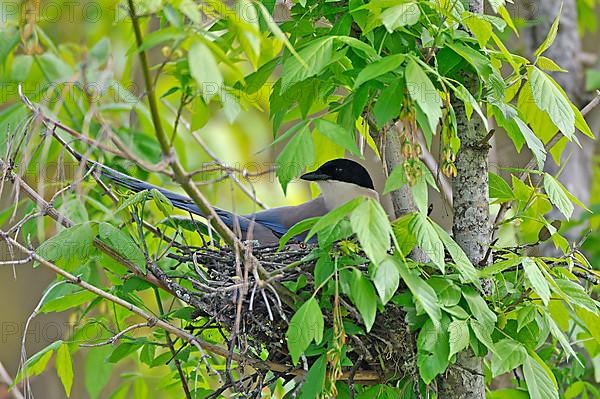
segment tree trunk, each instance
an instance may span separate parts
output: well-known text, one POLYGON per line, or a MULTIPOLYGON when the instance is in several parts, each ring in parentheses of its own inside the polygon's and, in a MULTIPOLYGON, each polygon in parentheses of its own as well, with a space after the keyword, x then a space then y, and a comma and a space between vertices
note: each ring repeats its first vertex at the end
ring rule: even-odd
MULTIPOLYGON (((457 119, 458 135, 461 141, 461 147, 457 155, 456 166, 458 173, 453 182, 453 206, 454 212, 453 229, 454 239, 461 247, 474 265, 482 265, 490 238, 490 230, 488 195, 488 158, 489 146, 485 139, 488 133, 482 120, 477 115, 473 115, 470 122, 467 118, 463 103, 454 99, 453 104, 457 119)), ((456 364, 449 367, 444 377, 439 379, 439 398, 468 399, 485 399, 485 385, 483 377, 483 362, 468 350, 457 355, 456 364)), ((483 13, 483 1, 470 0, 470 8, 472 12, 483 13)), ((472 86, 477 83, 467 84, 473 78, 466 76, 467 87, 472 86)))
MULTIPOLYGON (((461 247, 474 265, 479 266, 484 259, 491 232, 489 218, 488 191, 488 160, 489 144, 483 142, 487 136, 487 132, 481 119, 475 114, 469 122, 466 116, 463 103, 459 101, 453 101, 453 106, 456 112, 458 128, 458 135, 461 141, 461 147, 457 155, 456 164, 458 173, 453 182, 453 206, 454 212, 453 231, 454 239, 461 247)), ((441 398, 465 399, 485 399, 485 386, 483 378, 483 362, 469 350, 458 355, 456 365, 450 365, 444 377, 439 382, 441 398)))

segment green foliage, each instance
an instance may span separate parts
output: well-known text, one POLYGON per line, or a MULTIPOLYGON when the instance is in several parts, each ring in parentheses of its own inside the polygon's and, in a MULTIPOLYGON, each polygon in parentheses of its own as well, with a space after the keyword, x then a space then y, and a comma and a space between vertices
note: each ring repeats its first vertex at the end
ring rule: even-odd
MULTIPOLYGON (((152 133, 156 115, 169 130, 172 149, 184 163, 196 166, 213 158, 193 147, 198 138, 220 144, 231 159, 242 156, 237 147, 248 146, 248 160, 270 156, 258 148, 267 145, 274 150, 278 180, 285 193, 295 178, 321 160, 346 152, 361 157, 357 137, 377 151, 378 131, 401 135, 405 162, 393 169, 385 184, 385 194, 408 186, 418 210, 391 222, 379 202, 371 198, 357 198, 322 217, 301 221, 282 237, 280 248, 292 237, 307 231, 307 240, 317 236, 319 245, 309 257, 316 263, 312 272, 287 285, 297 300, 285 335, 290 364, 307 371, 297 397, 317 398, 337 392, 339 398, 351 397, 348 383, 336 373, 351 371, 358 356, 351 336, 371 335, 393 310, 400 310, 409 331, 416 333, 416 375, 395 375, 378 386, 354 385, 356 398, 413 398, 415 386, 425 396, 465 350, 484 359, 488 380, 521 368, 524 381, 513 381, 514 388, 488 392, 490 398, 572 398, 599 395, 593 379, 600 369, 600 312, 595 292, 580 276, 598 276, 575 243, 568 242, 548 214, 554 205, 571 224, 576 205, 583 206, 555 177, 541 171, 548 155, 545 146, 555 135, 576 142, 576 130, 594 136, 582 116, 549 73, 563 70, 543 53, 552 45, 559 28, 559 17, 531 61, 508 50, 502 38, 516 28, 502 0, 487 1, 496 15, 477 15, 465 8, 465 2, 358 0, 346 2, 305 0, 294 3, 287 21, 273 19, 274 1, 216 2, 212 5, 185 0, 160 3, 137 1, 138 9, 156 17, 156 23, 142 24, 144 36, 141 47, 122 40, 132 36, 131 23, 123 16, 107 23, 114 36, 81 45, 52 42, 55 26, 39 23, 35 35, 25 40, 19 33, 22 21, 11 21, 0 33, 0 55, 3 81, 36 84, 31 97, 69 124, 104 143, 104 124, 112 127, 130 152, 144 161, 159 164, 162 155, 152 133), (501 126, 519 151, 526 145, 536 160, 537 170, 509 170, 489 175, 490 209, 511 205, 506 218, 498 221, 499 241, 492 244, 489 264, 480 271, 450 234, 428 215, 429 187, 438 190, 437 179, 419 158, 422 144, 415 137, 421 131, 428 150, 441 149, 442 173, 454 178, 456 156, 463 150, 458 135, 457 112, 501 126), (161 98, 154 111, 132 93, 138 54, 149 50, 156 94, 161 98), (77 88, 70 97, 56 97, 54 83, 67 81, 75 76, 109 85, 93 103, 84 90, 77 88), (559 256, 534 256, 524 248, 547 240, 555 244, 559 256), (269 112, 273 137, 261 137, 253 116, 269 112), (232 136, 214 129, 220 123, 234 126, 238 146, 231 145, 232 136), (409 254, 417 246, 429 257, 422 263, 410 259, 409 254), (116 52, 129 47, 125 56, 116 52)), ((85 193, 77 211, 68 215, 79 223, 42 242, 35 253, 95 286, 201 337, 204 341, 224 347, 232 332, 221 333, 210 328, 211 318, 154 289, 150 282, 132 275, 94 247, 100 240, 147 274, 148 261, 170 252, 172 244, 199 246, 219 237, 194 221, 175 216, 172 204, 159 191, 145 191, 129 196, 115 206, 96 192, 85 193), (161 219, 160 228, 174 242, 166 244, 140 228, 147 217, 161 219)), ((198 363, 205 360, 196 349, 156 328, 147 334, 128 330, 114 347, 101 344, 137 321, 127 311, 63 282, 46 294, 40 312, 75 311, 78 320, 72 335, 41 350, 26 362, 27 376, 39 375, 53 363, 68 397, 75 378, 81 378, 91 399, 107 396, 108 383, 123 363, 134 368, 110 394, 110 398, 149 397, 149 385, 161 397, 181 397, 181 374, 199 398, 215 393, 216 379, 198 363), (100 344, 84 351, 84 367, 78 367, 79 342, 100 344)), ((289 397, 296 383, 284 373, 265 378, 264 397, 289 397)), ((174 279, 198 274, 205 264, 192 271, 169 258, 161 257, 155 265, 174 279)), ((0 130, 25 120, 23 107, 9 106, 0 110, 0 130)), ((231 198, 229 185, 204 190, 210 199, 231 198)), ((595 233, 586 245, 597 263, 600 238, 595 233)), ((120 158, 104 152, 108 164, 125 168, 120 158)), ((225 369, 223 358, 206 359, 217 370, 225 369)), ((264 351, 248 355, 268 362, 273 354, 264 351)), ((49 144, 48 157, 59 157, 59 149, 49 144)), ((35 150, 31 155, 35 162, 45 162, 35 150)), ((221 176, 210 174, 205 181, 220 181, 221 176)), ((374 359, 385 366, 387 359, 382 355, 374 359)), ((244 374, 233 362, 233 374, 244 374)), ((0 215, 6 222, 13 210, 0 215)), ((598 231, 598 219, 589 223, 598 231)))
POLYGON ((307 349, 309 344, 314 340, 316 344, 320 343, 323 337, 323 331, 324 321, 322 312, 317 301, 312 297, 300 307, 291 320, 286 334, 288 347, 293 363, 296 364, 301 354, 307 349))

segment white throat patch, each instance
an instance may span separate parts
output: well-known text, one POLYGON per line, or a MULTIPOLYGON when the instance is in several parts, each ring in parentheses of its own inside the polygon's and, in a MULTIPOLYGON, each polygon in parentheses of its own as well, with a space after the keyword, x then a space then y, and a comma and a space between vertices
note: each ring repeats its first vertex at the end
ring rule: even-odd
POLYGON ((359 196, 367 196, 375 199, 379 201, 379 194, 374 190, 359 186, 355 184, 351 183, 332 180, 325 181, 316 181, 320 188, 322 197, 324 198, 325 204, 328 212, 359 196))

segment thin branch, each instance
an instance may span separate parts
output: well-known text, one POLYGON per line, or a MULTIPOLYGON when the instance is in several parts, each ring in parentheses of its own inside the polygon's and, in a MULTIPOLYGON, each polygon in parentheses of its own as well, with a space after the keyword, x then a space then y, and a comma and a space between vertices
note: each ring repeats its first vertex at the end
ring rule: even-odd
POLYGON ((136 329, 147 327, 152 327, 155 323, 154 319, 146 322, 136 324, 129 326, 123 330, 107 340, 98 343, 92 344, 80 344, 79 347, 97 347, 114 344, 116 342, 120 339, 126 334, 136 329))
MULTIPOLYGON (((13 380, 1 361, 0 362, 0 376, 9 386, 13 384, 13 380)), ((12 395, 17 399, 25 399, 23 395, 17 386, 14 386, 11 391, 12 395)))
MULTIPOLYGON (((175 349, 173 341, 169 333, 165 332, 166 341, 173 358, 173 360, 178 371, 179 376, 186 399, 192 399, 186 377, 181 366, 181 361, 177 357, 177 353, 175 349)), ((157 289, 154 289, 154 293, 161 316, 165 314, 159 292, 157 289)))
MULTIPOLYGON (((139 50, 138 54, 140 61, 147 93, 148 102, 157 140, 161 148, 163 155, 169 162, 174 174, 174 178, 206 217, 208 221, 226 243, 238 253, 243 251, 244 245, 239 238, 223 221, 206 198, 193 183, 169 143, 168 137, 163 128, 155 92, 150 75, 150 70, 145 50, 139 50)), ((143 40, 140 25, 136 15, 133 0, 128 0, 129 11, 138 49, 142 48, 143 40)), ((289 305, 293 305, 297 300, 296 295, 282 285, 276 285, 276 289, 285 299, 289 305)), ((246 257, 258 271, 263 279, 268 273, 253 255, 246 257)))
POLYGON ((172 177, 165 169, 165 163, 160 163, 157 165, 152 165, 133 154, 129 149, 112 131, 107 123, 100 118, 103 128, 110 136, 111 141, 115 144, 119 151, 108 146, 99 141, 84 135, 78 132, 74 129, 44 114, 40 108, 36 108, 34 104, 23 94, 21 85, 19 83, 18 92, 21 100, 26 106, 41 122, 45 127, 54 133, 56 128, 58 128, 72 136, 77 140, 84 142, 95 148, 101 149, 104 153, 110 153, 133 162, 146 170, 153 172, 159 172, 172 177))
MULTIPOLYGON (((196 141, 203 149, 219 166, 225 170, 230 179, 241 189, 243 193, 247 195, 250 199, 260 207, 266 210, 267 206, 256 195, 254 188, 250 190, 245 186, 235 174, 231 172, 232 168, 231 168, 218 158, 206 144, 199 135, 194 132, 191 132, 192 136, 196 141)), ((247 169, 242 169, 242 174, 247 180, 247 169)))
MULTIPOLYGON (((15 183, 21 191, 29 197, 38 207, 44 214, 49 216, 64 227, 69 228, 75 224, 68 217, 60 213, 49 203, 43 199, 40 195, 15 173, 9 169, 7 164, 2 160, 0 160, 0 168, 7 169, 6 177, 15 183)), ((145 276, 143 272, 132 262, 128 259, 119 254, 119 253, 99 239, 95 239, 94 244, 97 248, 128 268, 130 272, 141 278, 146 280, 155 285, 165 287, 161 282, 149 276, 145 276)))
MULTIPOLYGON (((247 181, 249 176, 256 176, 271 172, 271 169, 255 174, 251 174, 245 169, 239 170, 228 165, 219 158, 196 132, 191 130, 191 125, 181 116, 179 108, 175 109, 167 100, 163 100, 162 103, 173 112, 176 113, 176 117, 190 132, 195 141, 199 144, 209 157, 212 158, 217 167, 212 170, 202 169, 195 171, 189 172, 190 178, 196 174, 207 173, 213 171, 223 171, 242 191, 246 195, 261 208, 266 209, 267 207, 256 195, 253 187, 251 191, 246 187, 236 175, 237 174, 241 174, 247 181)), ((211 183, 224 180, 222 177, 211 181, 211 183)))

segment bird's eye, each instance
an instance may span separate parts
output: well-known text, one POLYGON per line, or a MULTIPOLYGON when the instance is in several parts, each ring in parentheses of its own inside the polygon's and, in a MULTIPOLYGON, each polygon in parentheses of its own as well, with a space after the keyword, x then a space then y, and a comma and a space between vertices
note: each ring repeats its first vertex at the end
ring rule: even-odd
POLYGON ((342 173, 342 169, 340 168, 336 168, 335 171, 336 173, 341 174, 342 173))

